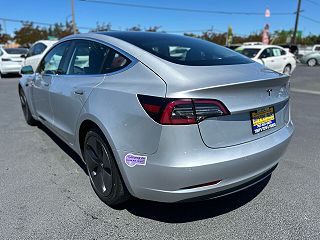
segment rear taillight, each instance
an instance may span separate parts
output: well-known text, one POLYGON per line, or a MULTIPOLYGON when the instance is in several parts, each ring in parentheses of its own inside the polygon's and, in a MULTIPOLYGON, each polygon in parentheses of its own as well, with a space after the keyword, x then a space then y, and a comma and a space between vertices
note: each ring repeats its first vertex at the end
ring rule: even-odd
POLYGON ((174 99, 164 98, 142 95, 138 95, 138 98, 141 104, 144 109, 152 119, 161 124, 166 125, 177 125, 196 124, 207 118, 220 116, 229 115, 230 113, 223 103, 217 100, 205 99, 174 99))

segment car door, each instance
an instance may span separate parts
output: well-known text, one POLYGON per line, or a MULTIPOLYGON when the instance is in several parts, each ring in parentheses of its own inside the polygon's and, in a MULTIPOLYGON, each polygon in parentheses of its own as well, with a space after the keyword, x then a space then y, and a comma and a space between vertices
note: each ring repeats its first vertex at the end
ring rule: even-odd
POLYGON ((63 59, 67 51, 70 46, 70 42, 65 42, 58 45, 48 52, 46 56, 42 60, 36 73, 34 78, 32 92, 32 101, 34 105, 36 113, 41 121, 46 125, 50 127, 53 123, 53 117, 51 108, 49 91, 52 84, 54 76, 58 74, 63 64, 63 59))
POLYGON ((54 127, 56 132, 69 143, 73 143, 74 141, 75 129, 80 112, 84 104, 94 87, 98 84, 103 81, 105 76, 101 72, 102 66, 108 53, 109 49, 107 46, 99 43, 87 40, 73 40, 73 44, 67 63, 64 67, 66 72, 65 74, 56 75, 50 90, 50 96, 52 109, 54 117, 54 127))
POLYGON ((287 57, 282 55, 282 51, 286 51, 276 47, 272 47, 271 49, 273 57, 272 55, 272 57, 275 71, 282 73, 286 65, 287 61, 287 57))
POLYGON ((266 67, 275 71, 277 71, 278 67, 277 66, 276 59, 274 58, 272 48, 268 47, 269 48, 265 48, 261 53, 259 57, 263 63, 266 67))

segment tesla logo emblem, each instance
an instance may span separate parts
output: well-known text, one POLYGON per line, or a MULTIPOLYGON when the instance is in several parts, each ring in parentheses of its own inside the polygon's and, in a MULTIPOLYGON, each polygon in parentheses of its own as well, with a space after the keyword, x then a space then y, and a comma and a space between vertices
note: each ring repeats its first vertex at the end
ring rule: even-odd
POLYGON ((272 89, 267 89, 266 91, 268 94, 268 96, 271 96, 272 89))

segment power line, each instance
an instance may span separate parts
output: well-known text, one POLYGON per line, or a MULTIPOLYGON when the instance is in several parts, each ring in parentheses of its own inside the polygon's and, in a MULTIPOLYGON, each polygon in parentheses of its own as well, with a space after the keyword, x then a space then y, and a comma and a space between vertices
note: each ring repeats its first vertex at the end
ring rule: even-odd
POLYGON ((308 20, 313 22, 316 23, 320 24, 320 21, 306 16, 300 14, 301 17, 308 20))
MULTIPOLYGON (((152 9, 156 10, 175 11, 183 12, 198 13, 218 14, 225 15, 249 15, 254 16, 252 15, 260 16, 266 14, 263 12, 247 12, 233 11, 235 12, 229 11, 216 11, 199 9, 179 8, 167 7, 151 5, 136 4, 126 3, 122 3, 110 1, 98 0, 78 0, 80 1, 90 3, 88 2, 93 3, 111 5, 125 7, 137 8, 152 9)), ((275 15, 292 15, 295 13, 289 12, 276 12, 272 14, 275 15)))
MULTIPOLYGON (((53 26, 55 23, 40 22, 27 20, 18 19, 4 18, 0 18, 0 20, 2 20, 10 22, 15 22, 23 24, 24 23, 28 22, 40 25, 47 26, 53 26)), ((81 29, 85 29, 90 30, 93 28, 87 27, 83 27, 79 26, 78 28, 81 29)), ((66 26, 64 25, 62 24, 62 26, 66 26)))
POLYGON ((313 4, 317 6, 320 6, 320 4, 319 3, 312 0, 305 0, 308 2, 313 4))

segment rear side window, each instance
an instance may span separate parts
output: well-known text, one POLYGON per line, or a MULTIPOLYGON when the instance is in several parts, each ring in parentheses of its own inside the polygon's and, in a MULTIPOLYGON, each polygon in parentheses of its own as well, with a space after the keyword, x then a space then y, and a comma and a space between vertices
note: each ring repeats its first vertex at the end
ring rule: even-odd
POLYGON ((252 63, 252 60, 249 59, 238 53, 231 50, 208 41, 201 40, 196 38, 167 34, 159 33, 134 33, 130 34, 112 33, 108 33, 108 35, 113 36, 128 42, 158 57, 173 63, 184 65, 195 66, 229 65, 238 64, 252 63))
POLYGON ((101 73, 106 74, 104 73, 109 73, 117 71, 125 67, 130 64, 131 61, 113 49, 110 48, 110 49, 104 63, 101 73))
POLYGON ((281 49, 281 55, 286 55, 287 53, 285 50, 281 49))
POLYGON ((7 49, 3 49, 9 54, 23 55, 27 53, 29 51, 25 48, 5 48, 7 49))
POLYGON ((87 40, 76 40, 75 43, 73 52, 68 69, 67 74, 72 75, 82 75, 103 74, 112 72, 117 71, 123 68, 129 64, 131 61, 119 53, 105 45, 95 42, 87 40))
POLYGON ((281 49, 277 48, 272 48, 272 55, 276 57, 279 56, 283 55, 281 53, 281 49))
POLYGON ((46 45, 42 43, 38 43, 34 45, 29 49, 27 56, 28 57, 30 57, 36 55, 42 54, 46 48, 46 45))

